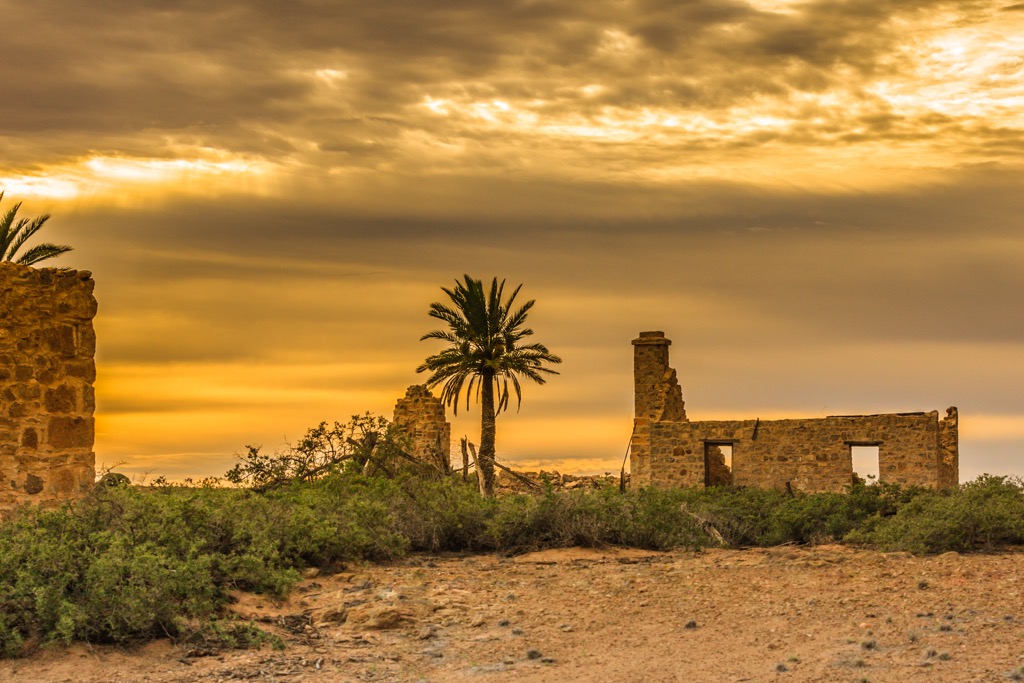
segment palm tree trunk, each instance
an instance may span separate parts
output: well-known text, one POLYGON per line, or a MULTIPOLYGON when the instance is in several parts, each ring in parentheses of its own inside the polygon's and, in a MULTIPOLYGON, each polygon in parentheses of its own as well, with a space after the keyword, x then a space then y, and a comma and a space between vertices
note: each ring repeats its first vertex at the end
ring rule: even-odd
POLYGON ((496 433, 494 391, 494 374, 485 370, 482 377, 481 394, 481 401, 482 423, 480 448, 477 461, 478 468, 482 475, 484 492, 486 496, 494 496, 494 479, 495 439, 496 433))

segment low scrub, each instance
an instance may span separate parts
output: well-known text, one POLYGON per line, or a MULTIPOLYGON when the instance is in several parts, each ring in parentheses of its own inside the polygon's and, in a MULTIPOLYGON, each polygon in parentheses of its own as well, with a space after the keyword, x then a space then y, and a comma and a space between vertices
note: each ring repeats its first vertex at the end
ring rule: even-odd
POLYGON ((888 517, 874 517, 847 535, 849 541, 872 545, 887 550, 904 550, 919 554, 952 551, 992 550, 1003 547, 1024 545, 1024 481, 1018 478, 984 475, 973 481, 962 485, 955 491, 921 492, 888 517))
POLYGON ((242 589, 283 597, 307 566, 333 570, 355 561, 389 561, 412 551, 491 551, 513 553, 553 547, 619 545, 661 550, 673 548, 697 549, 721 543, 736 547, 843 541, 921 553, 985 549, 1024 544, 1024 486, 1019 479, 985 476, 947 493, 888 485, 854 486, 849 494, 788 495, 777 491, 732 488, 585 492, 548 490, 542 494, 481 498, 473 487, 455 478, 431 480, 409 476, 388 478, 341 472, 307 481, 284 484, 266 492, 211 486, 100 487, 90 498, 57 510, 21 509, 13 520, 0 524, 0 656, 15 656, 50 642, 129 643, 166 635, 184 640, 219 638, 227 646, 265 641, 255 627, 225 619, 229 590, 242 589))

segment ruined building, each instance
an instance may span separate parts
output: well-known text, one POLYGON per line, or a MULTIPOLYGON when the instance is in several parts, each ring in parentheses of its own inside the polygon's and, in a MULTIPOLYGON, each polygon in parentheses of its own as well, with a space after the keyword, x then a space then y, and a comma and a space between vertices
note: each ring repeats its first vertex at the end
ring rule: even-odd
POLYGON ((450 468, 449 460, 451 427, 446 417, 444 404, 430 392, 426 385, 413 385, 408 388, 405 396, 397 401, 393 416, 393 423, 410 439, 409 450, 412 456, 422 461, 436 465, 441 471, 447 472, 450 468))
POLYGON ((635 420, 631 448, 631 486, 675 487, 724 485, 751 486, 809 492, 841 492, 848 489, 853 479, 853 449, 864 447, 877 450, 879 481, 945 488, 958 485, 958 432, 956 407, 951 407, 940 421, 938 412, 823 417, 811 419, 698 421, 688 420, 676 372, 669 365, 669 341, 662 332, 641 332, 634 344, 635 420))
POLYGON ((92 488, 95 477, 94 424, 95 337, 92 322, 98 308, 93 294, 94 282, 89 271, 38 269, 0 261, 0 514, 22 503, 51 505, 83 495, 92 488))

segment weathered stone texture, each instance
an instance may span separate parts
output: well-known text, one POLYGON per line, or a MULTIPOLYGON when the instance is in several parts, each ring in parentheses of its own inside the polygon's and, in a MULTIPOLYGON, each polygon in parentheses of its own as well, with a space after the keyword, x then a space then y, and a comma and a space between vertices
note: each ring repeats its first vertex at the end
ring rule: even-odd
POLYGON ((38 269, 0 261, 0 513, 23 503, 51 505, 79 496, 91 489, 95 477, 94 426, 95 335, 92 324, 98 306, 93 295, 94 283, 88 271, 38 269))
POLYGON ((958 455, 958 412, 956 407, 949 407, 945 418, 939 422, 940 466, 939 488, 947 488, 957 486, 959 482, 958 455))
POLYGON ((637 412, 631 448, 631 485, 667 487, 712 485, 724 482, 729 477, 719 443, 732 445, 732 483, 739 486, 790 488, 794 490, 843 492, 852 484, 852 446, 870 445, 879 447, 879 481, 945 488, 958 484, 957 411, 952 407, 941 421, 937 412, 850 416, 783 420, 689 421, 683 412, 663 411, 662 406, 682 406, 678 383, 668 387, 668 377, 675 383, 675 374, 668 366, 667 341, 661 333, 643 333, 634 343, 637 412), (664 353, 652 353, 647 349, 656 344, 664 353), (654 395, 657 391, 666 392, 664 398, 654 395))
POLYGON ((431 462, 447 472, 450 468, 450 439, 451 427, 446 418, 444 404, 432 394, 425 385, 413 385, 408 388, 405 397, 398 400, 395 407, 393 421, 410 439, 410 454, 423 461, 431 462))
POLYGON ((641 332, 639 339, 633 340, 634 352, 635 394, 635 416, 659 420, 686 421, 685 407, 676 373, 668 364, 668 351, 671 341, 665 338, 663 331, 641 332))

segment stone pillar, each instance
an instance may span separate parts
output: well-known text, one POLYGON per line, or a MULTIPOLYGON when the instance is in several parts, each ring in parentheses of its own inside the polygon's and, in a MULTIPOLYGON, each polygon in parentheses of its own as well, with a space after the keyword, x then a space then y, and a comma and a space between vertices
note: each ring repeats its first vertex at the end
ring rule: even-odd
POLYGON ((634 348, 634 427, 630 453, 630 486, 634 488, 651 485, 651 431, 654 423, 665 421, 684 423, 687 419, 676 372, 669 365, 669 348, 671 341, 660 331, 645 331, 632 341, 634 348))
POLYGON ((22 503, 52 505, 81 496, 91 490, 95 478, 94 427, 95 334, 91 323, 98 307, 93 296, 94 283, 88 271, 34 268, 0 261, 0 513, 22 503))
POLYGON ((433 463, 445 471, 450 470, 450 425, 447 421, 443 403, 433 395, 425 385, 413 385, 408 388, 405 397, 398 400, 395 407, 393 421, 410 439, 410 454, 420 460, 433 463))
POLYGON ((634 414, 636 418, 653 417, 655 410, 661 406, 660 394, 665 375, 669 368, 669 347, 672 342, 660 331, 640 332, 639 337, 631 342, 634 347, 634 414))

